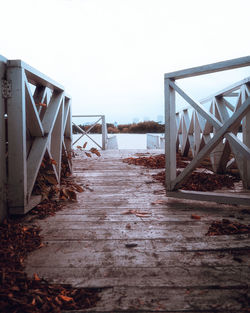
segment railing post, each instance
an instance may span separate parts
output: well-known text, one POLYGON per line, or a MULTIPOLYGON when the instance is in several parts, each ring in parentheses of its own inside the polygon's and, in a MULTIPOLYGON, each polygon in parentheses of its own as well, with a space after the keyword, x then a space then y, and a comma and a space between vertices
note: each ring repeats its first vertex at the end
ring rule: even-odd
POLYGON ((6 216, 7 214, 6 191, 7 192, 6 186, 7 182, 6 173, 6 141, 5 120, 5 101, 2 95, 2 81, 5 77, 6 71, 6 64, 7 60, 4 58, 0 56, 0 221, 1 223, 6 216))
POLYGON ((102 150, 106 150, 107 140, 107 129, 106 124, 105 117, 103 114, 102 119, 102 150))
MULTIPOLYGON (((243 136, 243 142, 249 149, 250 147, 250 110, 246 115, 243 120, 242 128, 243 136)), ((250 160, 245 158, 244 157, 243 164, 243 175, 242 179, 244 188, 249 189, 250 189, 250 160)), ((247 90, 246 90, 247 88, 249 93, 250 89, 247 85, 244 85, 242 88, 242 101, 243 103, 246 99, 246 94, 247 90)))
POLYGON ((24 68, 12 66, 8 62, 7 73, 7 79, 12 82, 12 96, 7 100, 8 108, 8 204, 9 208, 16 208, 13 210, 18 210, 19 207, 25 208, 27 201, 27 166, 26 159, 27 161, 26 140, 26 119, 25 96, 25 77, 24 68))
POLYGON ((172 191, 171 183, 176 177, 176 117, 175 119, 176 114, 175 93, 174 89, 169 84, 170 80, 165 78, 165 149, 166 169, 165 182, 167 191, 172 191))

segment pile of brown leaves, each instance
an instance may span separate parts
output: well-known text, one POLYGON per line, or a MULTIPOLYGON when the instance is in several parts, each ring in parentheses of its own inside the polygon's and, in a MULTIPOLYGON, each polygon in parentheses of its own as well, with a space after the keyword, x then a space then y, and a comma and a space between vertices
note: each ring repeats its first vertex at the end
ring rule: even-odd
POLYGON ((208 232, 206 234, 207 236, 226 235, 243 234, 250 233, 250 225, 245 225, 240 223, 229 221, 231 220, 226 219, 222 219, 222 221, 214 221, 209 228, 208 232))
MULTIPOLYGON (((227 175, 221 175, 213 173, 214 174, 199 172, 193 172, 189 177, 185 183, 183 183, 179 189, 185 190, 200 191, 211 191, 219 189, 220 189, 224 188, 222 187, 233 188, 235 182, 240 180, 238 178, 227 175)), ((164 171, 157 174, 153 175, 153 178, 165 184, 165 171, 164 171)), ((180 173, 178 170, 177 175, 180 173)))
MULTIPOLYGON (((130 164, 144 166, 148 168, 157 169, 161 168, 165 168, 165 156, 164 154, 160 154, 160 155, 151 156, 147 157, 138 157, 136 158, 132 157, 124 159, 123 162, 130 164)), ((189 160, 191 159, 188 157, 184 157, 180 155, 180 153, 179 152, 176 156, 177 167, 179 168, 183 168, 187 166, 189 160)))
POLYGON ((6 220, 0 226, 0 277, 1 281, 0 288, 0 309, 1 313, 19 313, 28 312, 32 313, 45 312, 61 312, 62 309, 73 310, 88 308, 95 305, 99 298, 98 294, 100 290, 96 289, 89 289, 83 288, 79 289, 66 285, 53 285, 44 280, 39 278, 35 273, 33 279, 28 278, 23 269, 23 262, 28 253, 43 246, 39 233, 40 229, 34 226, 27 226, 15 221, 6 220))
POLYGON ((76 197, 76 192, 83 192, 84 190, 82 187, 75 183, 73 179, 70 176, 70 172, 65 160, 61 165, 62 167, 61 179, 60 186, 55 176, 53 168, 57 163, 52 159, 44 157, 43 161, 40 168, 36 181, 33 191, 33 194, 38 195, 42 195, 44 200, 53 200, 57 201, 64 200, 69 200, 76 201, 77 195, 76 197))

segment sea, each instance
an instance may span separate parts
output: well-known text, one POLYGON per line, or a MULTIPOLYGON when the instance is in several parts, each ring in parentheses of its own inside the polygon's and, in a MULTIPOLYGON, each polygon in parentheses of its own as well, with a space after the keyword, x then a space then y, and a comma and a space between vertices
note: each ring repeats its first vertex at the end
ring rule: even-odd
MULTIPOLYGON (((116 136, 118 145, 118 149, 146 149, 147 135, 145 134, 108 134, 108 137, 116 136)), ((85 135, 77 142, 73 145, 73 148, 76 148, 78 146, 83 146, 86 141, 87 143, 86 150, 88 150, 92 148, 93 147, 99 149, 100 149, 94 142, 85 135)), ((102 135, 100 134, 90 134, 89 136, 97 143, 101 146, 102 144, 102 135)), ((79 134, 75 134, 74 136, 73 134, 73 144, 80 136, 79 134)))

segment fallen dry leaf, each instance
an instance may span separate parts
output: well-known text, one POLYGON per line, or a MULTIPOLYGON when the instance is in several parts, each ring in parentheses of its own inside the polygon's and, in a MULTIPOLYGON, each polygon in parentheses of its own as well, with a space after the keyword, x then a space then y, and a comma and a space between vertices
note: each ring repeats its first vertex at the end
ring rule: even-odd
POLYGON ((85 142, 83 146, 84 150, 86 148, 87 144, 87 142, 85 142))
POLYGON ((193 219, 200 220, 201 218, 201 216, 194 214, 192 214, 191 217, 193 219))
POLYGON ((163 200, 157 200, 151 203, 153 205, 159 204, 163 204, 166 202, 163 200))
POLYGON ((72 301, 73 301, 73 298, 67 296, 61 295, 58 296, 63 300, 67 302, 72 301))
POLYGON ((35 272, 33 276, 35 281, 40 281, 41 280, 37 274, 35 272))

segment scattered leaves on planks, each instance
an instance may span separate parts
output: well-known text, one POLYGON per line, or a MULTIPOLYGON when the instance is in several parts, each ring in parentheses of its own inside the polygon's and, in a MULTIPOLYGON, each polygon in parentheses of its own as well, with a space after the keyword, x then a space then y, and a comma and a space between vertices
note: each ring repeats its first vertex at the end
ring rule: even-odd
POLYGON ((60 312, 63 310, 76 310, 90 308, 99 300, 99 295, 100 289, 73 288, 69 285, 51 284, 39 277, 35 272, 33 278, 28 278, 24 270, 24 261, 28 253, 43 246, 40 235, 40 229, 33 225, 22 224, 16 220, 5 220, 0 226, 0 278, 1 282, 0 287, 0 303, 1 313, 7 313, 11 312, 20 313, 26 312, 27 313, 60 312))
POLYGON ((85 152, 85 155, 88 157, 92 157, 92 154, 94 154, 99 157, 101 156, 100 152, 98 151, 99 150, 93 147, 89 150, 91 152, 84 151, 85 147, 86 149, 87 143, 86 141, 83 146, 79 146, 78 144, 77 149, 78 149, 85 152))
POLYGON ((207 233, 205 234, 208 236, 226 235, 245 234, 250 233, 250 223, 249 225, 245 225, 240 223, 231 221, 227 219, 223 219, 220 221, 213 221, 209 228, 207 233))

